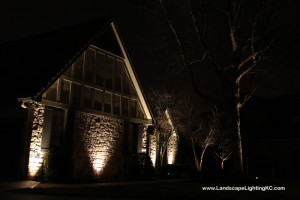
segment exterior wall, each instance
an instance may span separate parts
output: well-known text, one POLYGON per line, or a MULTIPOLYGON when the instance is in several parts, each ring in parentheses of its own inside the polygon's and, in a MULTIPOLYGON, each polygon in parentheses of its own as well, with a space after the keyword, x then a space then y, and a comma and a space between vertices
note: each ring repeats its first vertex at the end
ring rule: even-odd
POLYGON ((157 138, 156 134, 152 134, 154 135, 149 135, 149 155, 154 167, 155 167, 156 162, 156 158, 157 154, 156 156, 157 144, 157 140, 156 136, 157 138))
POLYGON ((44 152, 41 151, 42 134, 43 130, 44 116, 45 106, 36 104, 34 104, 33 107, 33 118, 32 133, 30 142, 29 153, 28 175, 28 176, 32 178, 39 176, 41 173, 44 155, 44 152))
POLYGON ((78 112, 75 115, 75 124, 73 154, 74 174, 74 178, 81 179, 91 178, 95 179, 108 180, 122 176, 124 163, 123 150, 124 121, 98 115, 93 115, 88 113, 78 112))
POLYGON ((176 132, 174 131, 172 135, 171 134, 167 149, 167 163, 170 164, 175 164, 175 160, 178 149, 178 140, 176 132))
POLYGON ((147 130, 148 126, 144 125, 143 127, 142 134, 142 143, 141 147, 142 145, 141 152, 142 153, 146 153, 147 149, 147 130))

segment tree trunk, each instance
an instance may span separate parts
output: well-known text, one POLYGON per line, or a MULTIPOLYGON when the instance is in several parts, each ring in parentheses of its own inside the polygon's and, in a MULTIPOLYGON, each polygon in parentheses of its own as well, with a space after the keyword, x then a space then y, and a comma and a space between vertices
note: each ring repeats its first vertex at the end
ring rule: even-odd
POLYGON ((194 158, 195 163, 197 171, 200 171, 199 163, 197 155, 194 144, 194 141, 192 137, 191 139, 192 143, 192 147, 194 158))
POLYGON ((222 159, 221 164, 221 168, 223 172, 224 166, 224 161, 222 159))
POLYGON ((234 124, 233 147, 233 156, 234 164, 233 168, 234 172, 234 176, 237 178, 239 178, 243 176, 243 164, 242 147, 242 143, 240 125, 240 111, 242 104, 241 105, 240 94, 240 82, 237 81, 235 85, 235 109, 233 115, 234 122, 233 126, 234 124))
POLYGON ((202 149, 201 154, 199 166, 199 171, 201 174, 202 170, 202 167, 204 154, 206 150, 206 147, 202 149))

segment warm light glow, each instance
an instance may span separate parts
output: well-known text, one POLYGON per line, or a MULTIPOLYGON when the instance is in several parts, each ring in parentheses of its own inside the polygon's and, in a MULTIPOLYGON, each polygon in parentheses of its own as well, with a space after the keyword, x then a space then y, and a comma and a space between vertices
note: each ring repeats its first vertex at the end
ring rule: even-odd
POLYGON ((178 141, 177 134, 174 127, 170 116, 168 110, 166 110, 165 113, 169 123, 173 131, 172 132, 172 136, 171 134, 167 149, 167 160, 168 164, 174 164, 175 162, 175 158, 177 153, 178 147, 178 141))
POLYGON ((153 167, 155 167, 156 161, 156 144, 157 146, 156 141, 156 135, 150 135, 150 136, 149 140, 150 138, 149 144, 150 142, 149 147, 150 147, 149 150, 149 154, 151 155, 149 155, 153 165, 153 167))
POLYGON ((42 134, 43 130, 44 112, 45 107, 41 105, 37 105, 37 106, 34 111, 34 115, 31 139, 30 143, 29 156, 28 173, 29 177, 33 177, 38 176, 42 166, 43 162, 44 154, 41 150, 42 134))
POLYGON ((173 154, 171 152, 168 156, 168 164, 173 164, 173 154))

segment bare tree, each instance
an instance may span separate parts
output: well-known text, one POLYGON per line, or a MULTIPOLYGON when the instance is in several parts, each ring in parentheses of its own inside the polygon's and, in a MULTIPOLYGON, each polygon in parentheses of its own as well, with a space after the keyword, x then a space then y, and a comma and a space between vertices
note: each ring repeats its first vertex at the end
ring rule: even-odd
POLYGON ((159 161, 161 165, 163 165, 165 160, 166 151, 168 147, 169 142, 172 135, 176 131, 178 127, 176 124, 179 124, 177 123, 173 123, 169 121, 171 120, 175 122, 179 119, 179 111, 177 107, 176 109, 175 103, 176 99, 175 96, 170 93, 162 91, 155 90, 151 90, 148 94, 148 99, 152 108, 152 110, 155 116, 155 131, 153 131, 157 134, 159 145, 159 161))
MULTIPOLYGON (((248 84, 248 92, 244 89, 242 94, 242 87, 246 81, 256 73, 260 72, 264 72, 263 65, 260 64, 263 58, 267 58, 269 51, 273 44, 279 37, 275 33, 272 20, 276 19, 276 2, 268 1, 252 1, 242 0, 238 1, 234 0, 224 1, 195 1, 189 0, 177 2, 173 2, 165 0, 159 0, 160 12, 164 19, 176 48, 172 48, 177 52, 178 57, 175 60, 180 67, 180 71, 185 70, 188 74, 195 92, 200 97, 217 107, 227 111, 232 117, 233 147, 234 171, 238 177, 243 175, 243 160, 240 112, 242 108, 255 92, 255 87, 248 84), (223 99, 210 94, 197 83, 198 79, 195 75, 195 67, 202 68, 209 65, 212 68, 225 88, 226 94, 223 99), (183 17, 177 20, 174 10, 179 7, 183 17), (189 38, 179 26, 186 28, 189 24, 190 27, 184 31, 191 33, 189 38), (192 48, 190 43, 198 43, 199 48, 192 48), (220 34, 214 31, 216 26, 220 26, 220 34), (196 35, 196 39, 191 42, 194 35, 196 35), (208 18, 212 15, 217 15, 212 18, 208 18), (185 21, 180 23, 177 21, 185 21)), ((213 125, 210 132, 214 132, 213 125)), ((211 139, 207 139, 209 145, 211 139)), ((206 149, 207 145, 202 145, 206 149)))
POLYGON ((191 140, 191 144, 194 158, 195 165, 198 172, 202 173, 203 159, 206 151, 209 146, 213 146, 216 141, 216 137, 219 130, 219 117, 220 117, 218 109, 214 106, 207 112, 199 111, 202 109, 197 108, 197 105, 190 95, 184 94, 181 99, 180 106, 181 112, 182 112, 181 116, 181 120, 182 124, 180 129, 182 133, 186 138, 191 140), (202 147, 199 153, 198 147, 202 147))
POLYGON ((232 142, 230 137, 226 136, 227 135, 223 132, 220 132, 218 136, 216 142, 216 146, 213 150, 214 153, 217 158, 217 160, 221 161, 221 169, 224 170, 224 162, 230 159, 232 155, 233 152, 232 147, 232 142))
POLYGON ((216 141, 216 137, 219 126, 218 123, 219 119, 219 115, 217 110, 216 107, 213 107, 208 120, 207 121, 207 127, 204 127, 205 121, 203 120, 200 126, 197 130, 192 133, 191 137, 193 152, 197 171, 202 172, 202 168, 204 155, 208 147, 214 145, 216 141), (198 144, 202 147, 201 148, 200 156, 198 156, 195 146, 198 144))

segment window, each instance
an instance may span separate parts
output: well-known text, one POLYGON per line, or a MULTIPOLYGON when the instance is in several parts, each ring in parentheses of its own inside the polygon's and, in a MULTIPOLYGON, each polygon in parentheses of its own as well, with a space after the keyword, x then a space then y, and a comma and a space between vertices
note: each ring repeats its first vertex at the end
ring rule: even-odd
POLYGON ((92 91, 91 93, 91 88, 87 87, 83 87, 83 106, 89 108, 91 107, 92 97, 91 99, 92 91))
POLYGON ((73 95, 72 104, 78 106, 80 106, 81 98, 81 85, 77 85, 79 84, 72 83, 73 95))
POLYGON ((136 101, 132 99, 130 101, 130 117, 136 117, 136 101))
POLYGON ((127 70, 124 70, 122 76, 122 92, 126 93, 124 94, 129 94, 129 80, 128 75, 126 71, 127 70))
POLYGON ((114 82, 114 89, 117 91, 121 91, 121 81, 122 67, 122 63, 118 61, 115 62, 114 75, 115 75, 114 82))
POLYGON ((142 119, 146 118, 144 117, 144 113, 140 104, 138 102, 137 105, 138 103, 137 108, 137 118, 142 119))
POLYGON ((80 80, 82 79, 83 67, 83 55, 84 54, 80 55, 74 63, 73 66, 73 77, 77 79, 81 79, 80 80))
POLYGON ((112 89, 112 84, 113 68, 113 60, 112 58, 107 56, 105 60, 104 67, 103 75, 104 77, 104 81, 105 85, 104 86, 109 89, 112 89))
POLYGON ((122 115, 127 116, 128 116, 128 106, 129 102, 128 98, 124 97, 122 99, 122 115))
POLYGON ((94 60, 94 54, 95 54, 94 50, 90 49, 87 49, 85 53, 85 63, 84 67, 85 71, 85 79, 87 82, 91 82, 92 84, 93 80, 93 76, 94 60))
POLYGON ((95 65, 96 82, 97 85, 102 86, 103 86, 103 69, 105 57, 104 56, 102 53, 96 52, 95 65))
POLYGON ((119 95, 115 95, 114 98, 114 110, 113 108, 114 114, 120 115, 120 109, 121 97, 119 95))
POLYGON ((112 94, 110 93, 105 92, 104 101, 104 112, 109 113, 111 113, 111 108, 112 98, 112 94))
POLYGON ((70 87, 70 82, 68 81, 62 80, 61 96, 61 102, 64 103, 69 104, 70 87))
POLYGON ((129 91, 130 95, 137 96, 135 92, 135 88, 134 90, 133 84, 130 83, 129 86, 129 91))
POLYGON ((57 97, 57 89, 58 81, 55 81, 48 89, 46 92, 46 98, 47 100, 56 101, 57 97))
POLYGON ((103 91, 99 90, 94 90, 94 109, 101 111, 102 111, 103 97, 103 91))

